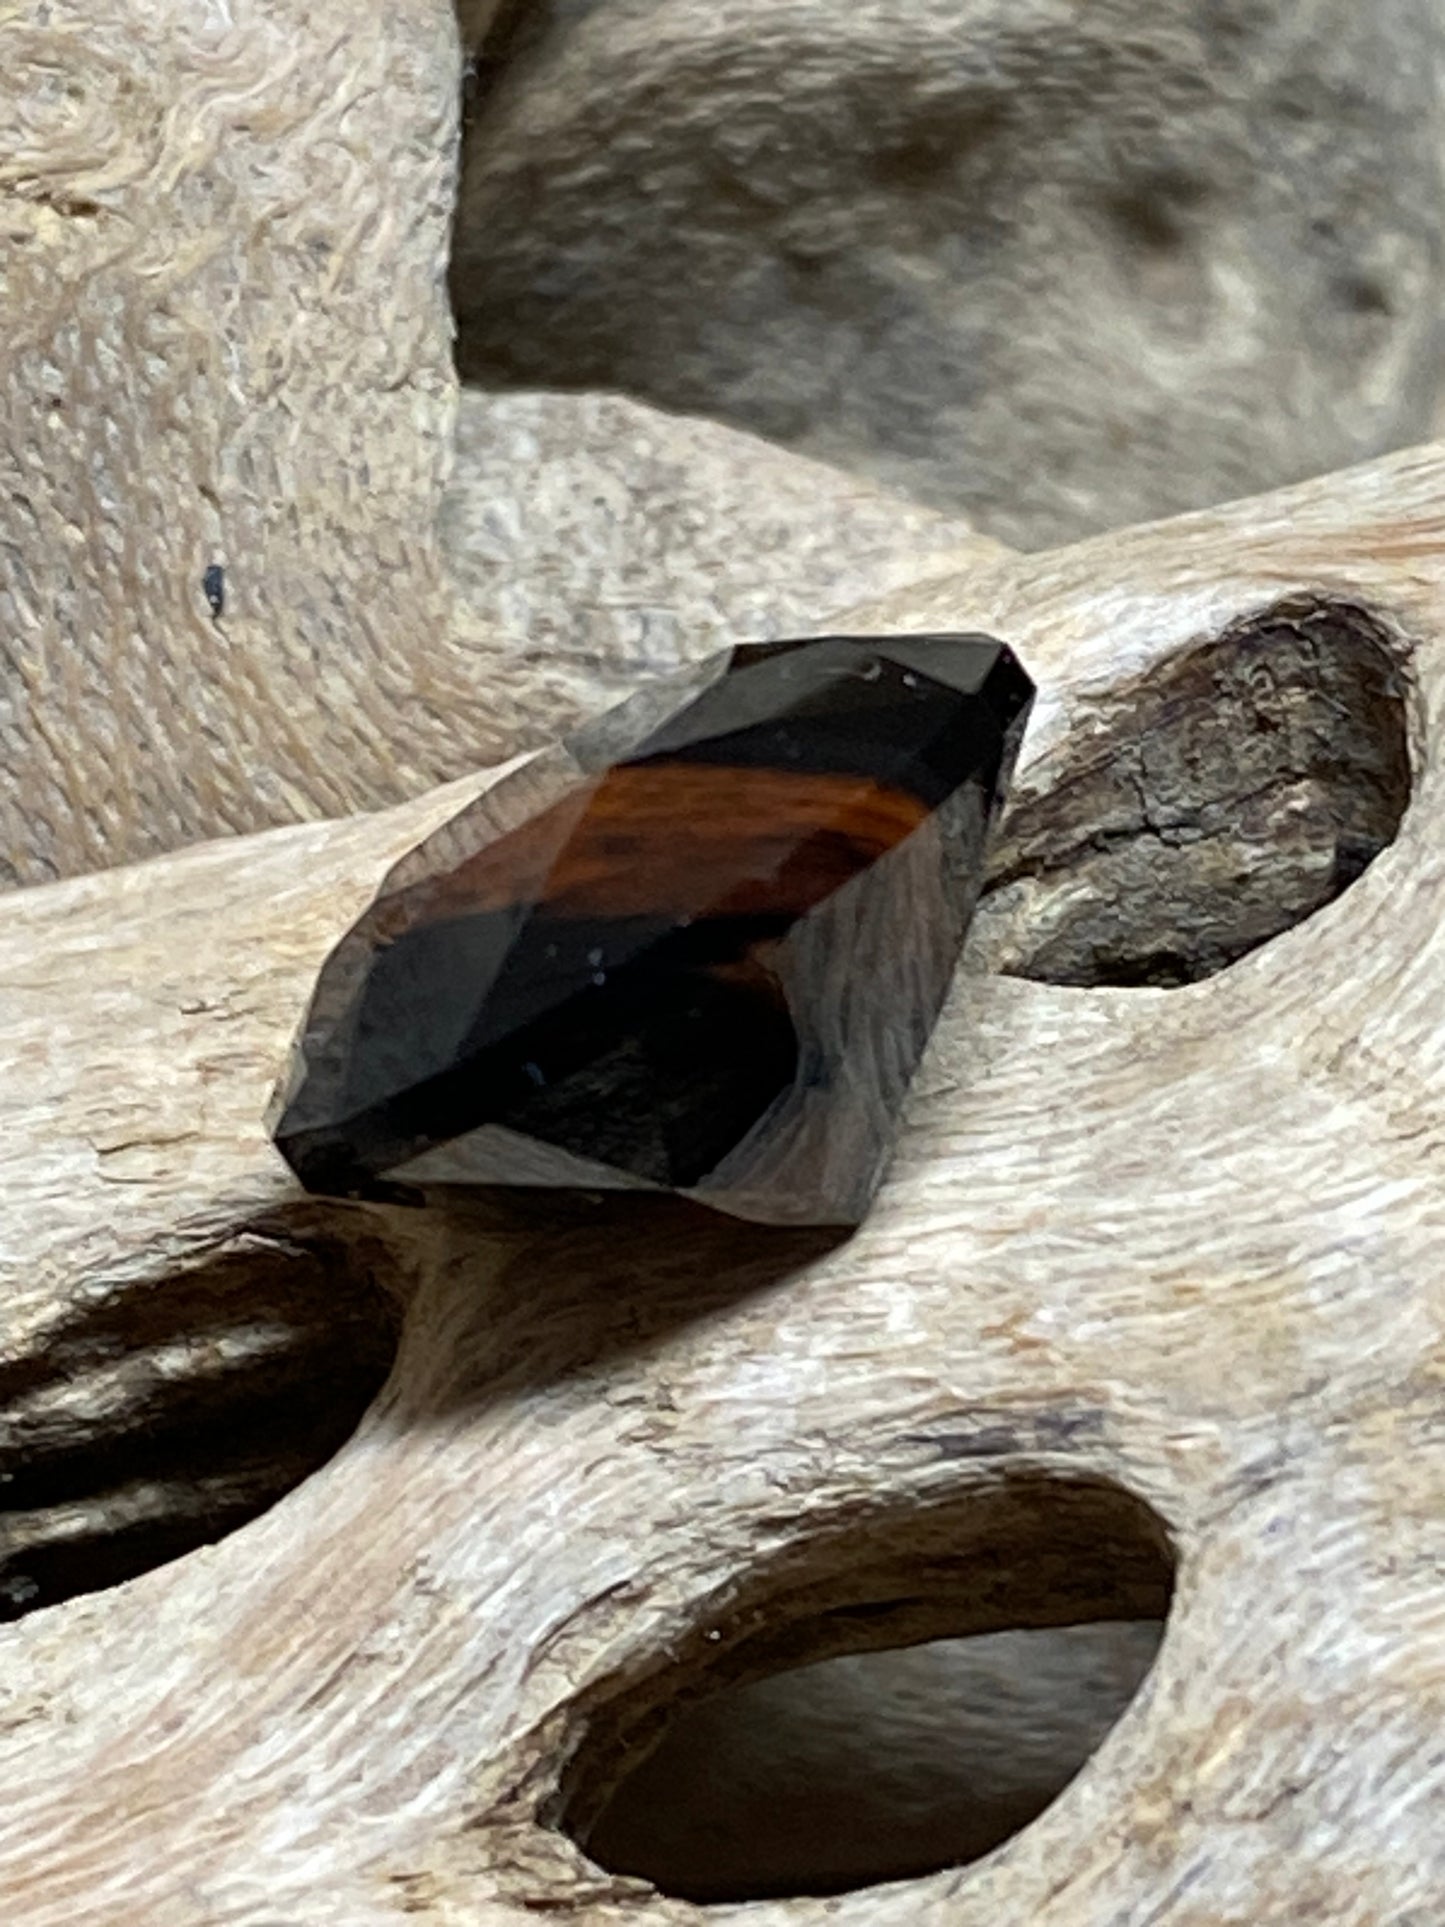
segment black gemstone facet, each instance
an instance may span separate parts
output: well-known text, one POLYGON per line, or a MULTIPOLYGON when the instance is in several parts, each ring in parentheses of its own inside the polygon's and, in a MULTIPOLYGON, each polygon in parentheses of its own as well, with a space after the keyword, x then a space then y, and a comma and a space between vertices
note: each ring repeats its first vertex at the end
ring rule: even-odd
POLYGON ((394 867, 375 903, 326 961, 278 1110, 275 1143, 309 1190, 354 1197, 392 1180, 421 1188, 526 1185, 669 1188, 743 1217, 789 1223, 855 1223, 869 1203, 887 1157, 894 1119, 948 987, 982 878, 986 844, 1017 750, 1034 690, 1009 649, 983 636, 820 639, 742 647, 680 678, 671 715, 657 686, 580 733, 540 805, 510 822, 506 784, 463 811, 394 867))

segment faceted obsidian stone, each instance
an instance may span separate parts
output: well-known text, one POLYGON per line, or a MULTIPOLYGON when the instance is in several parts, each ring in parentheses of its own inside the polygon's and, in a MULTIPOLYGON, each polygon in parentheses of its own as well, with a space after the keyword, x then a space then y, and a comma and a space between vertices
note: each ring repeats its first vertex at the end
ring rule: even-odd
POLYGON ((392 1182, 423 1188, 522 1185, 670 1188, 745 1218, 794 1223, 855 1223, 869 1204, 890 1147, 894 1121, 951 979, 982 878, 986 846, 1032 700, 1032 686, 1008 647, 985 637, 829 638, 742 647, 646 691, 575 737, 550 793, 529 817, 498 830, 506 787, 471 805, 395 866, 375 903, 325 963, 274 1127, 277 1146, 310 1191, 360 1197, 392 1182))

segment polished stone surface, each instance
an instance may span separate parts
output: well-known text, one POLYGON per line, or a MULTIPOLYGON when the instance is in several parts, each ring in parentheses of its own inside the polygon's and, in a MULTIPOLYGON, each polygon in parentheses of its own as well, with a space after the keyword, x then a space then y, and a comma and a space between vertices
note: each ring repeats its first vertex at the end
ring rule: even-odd
POLYGON ((532 817, 499 834, 484 798, 399 863, 372 907, 325 964, 275 1126, 276 1144, 308 1189, 337 1196, 378 1195, 378 1188, 537 1185, 670 1188, 744 1217, 790 1223, 856 1223, 886 1163, 896 1114, 946 992, 981 882, 988 831, 996 818, 1034 692, 1010 650, 987 637, 824 638, 742 647, 603 716, 570 744, 576 779, 532 817))

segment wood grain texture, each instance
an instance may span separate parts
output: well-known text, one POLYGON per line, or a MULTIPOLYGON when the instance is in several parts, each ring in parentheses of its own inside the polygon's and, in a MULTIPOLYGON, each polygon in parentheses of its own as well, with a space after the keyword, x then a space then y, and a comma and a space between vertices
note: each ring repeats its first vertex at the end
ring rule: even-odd
POLYGON ((351 0, 307 6, 263 0, 199 9, 180 0, 108 13, 63 0, 0 14, 0 114, 7 265, 0 305, 0 544, 4 550, 0 881, 32 881, 153 853, 187 836, 226 833, 403 796, 433 781, 459 711, 485 735, 486 709, 458 673, 457 648, 423 649, 447 634, 449 606, 435 529, 456 402, 444 281, 460 54, 449 8, 407 0, 360 26, 351 0), (224 568, 225 612, 214 620, 203 584, 210 567, 224 568), (404 737, 383 720, 400 709, 409 717, 404 737))
MULTIPOLYGON (((870 485, 706 424, 678 424, 631 404, 545 398, 501 404, 458 396, 445 282, 463 55, 447 0, 411 0, 368 13, 348 0, 238 0, 222 7, 170 0, 98 14, 76 0, 0 8, 0 830, 0 889, 135 860, 189 841, 393 803, 548 736, 614 687, 624 639, 656 660, 707 652, 737 606, 758 607, 759 576, 789 583, 776 619, 895 585, 917 571, 909 547, 945 554, 967 536, 965 524, 901 506, 870 485), (672 509, 641 539, 635 501, 618 479, 629 446, 674 484, 672 509), (223 607, 213 614, 206 583, 223 570, 223 607), (722 561, 734 544, 768 562, 722 561)), ((495 0, 467 0, 461 27, 479 38, 495 0)))
POLYGON ((958 518, 946 518, 848 473, 709 420, 666 413, 615 394, 495 393, 464 387, 459 398, 453 472, 443 499, 439 534, 471 654, 516 745, 529 730, 538 742, 576 718, 634 694, 640 683, 747 639, 806 634, 830 614, 855 602, 1004 552, 958 518))
MULTIPOLYGON (((319 1222, 266 1142, 260 1118, 320 960, 400 852, 474 790, 524 814, 537 766, 519 763, 379 816, 289 828, 10 895, 0 917, 4 1316, 7 1354, 44 1358, 48 1332, 136 1316, 175 1280, 260 1254, 276 1282, 320 1248, 345 1292, 364 1277, 391 1292, 404 1320, 395 1371, 358 1431, 326 1466, 244 1530, 117 1590, 34 1615, 0 1632, 0 1907, 20 1927, 102 1918, 117 1927, 573 1920, 644 1927, 700 1921, 693 1906, 592 1866, 554 1821, 591 1825, 624 1754, 679 1697, 797 1659, 950 1633, 1157 1615, 1174 1595, 1158 1665, 1084 1773, 1039 1821, 980 1866, 828 1901, 766 1901, 714 1914, 733 1923, 1073 1927, 1427 1927, 1438 1911, 1445 1622, 1441 1424, 1445 813, 1445 449, 1431 448, 1259 501, 932 583, 849 615, 850 628, 981 629, 1011 640, 1043 691, 1019 776, 1023 806, 1091 794, 1067 778, 1187 655, 1291 597, 1368 609, 1396 664, 1414 791, 1395 840, 1342 897, 1222 973, 1178 991, 1068 987, 964 971, 913 1092, 898 1159, 874 1213, 838 1247, 630 1202, 514 1217, 337 1207, 319 1222)), ((72 1443, 105 1436, 81 1376, 48 1389, 72 1443)), ((155 1359, 120 1345, 114 1396, 155 1359)), ((1053 888, 1087 887, 1066 863, 1053 888)))

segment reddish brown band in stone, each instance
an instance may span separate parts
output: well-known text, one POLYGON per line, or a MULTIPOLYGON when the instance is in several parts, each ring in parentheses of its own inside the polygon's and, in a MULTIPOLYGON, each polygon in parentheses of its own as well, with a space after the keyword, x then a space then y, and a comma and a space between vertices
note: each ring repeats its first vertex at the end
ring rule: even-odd
POLYGON ((878 1183, 896 1112, 945 993, 981 881, 985 846, 1017 749, 1033 689, 1009 649, 987 638, 943 636, 893 639, 830 638, 733 650, 715 680, 597 776, 507 836, 490 833, 480 812, 466 812, 404 862, 405 885, 387 890, 326 965, 301 1043, 304 1064, 275 1132, 278 1146, 311 1190, 357 1196, 383 1178, 430 1188, 521 1184, 670 1187, 747 1217, 789 1222, 855 1222, 878 1183))

